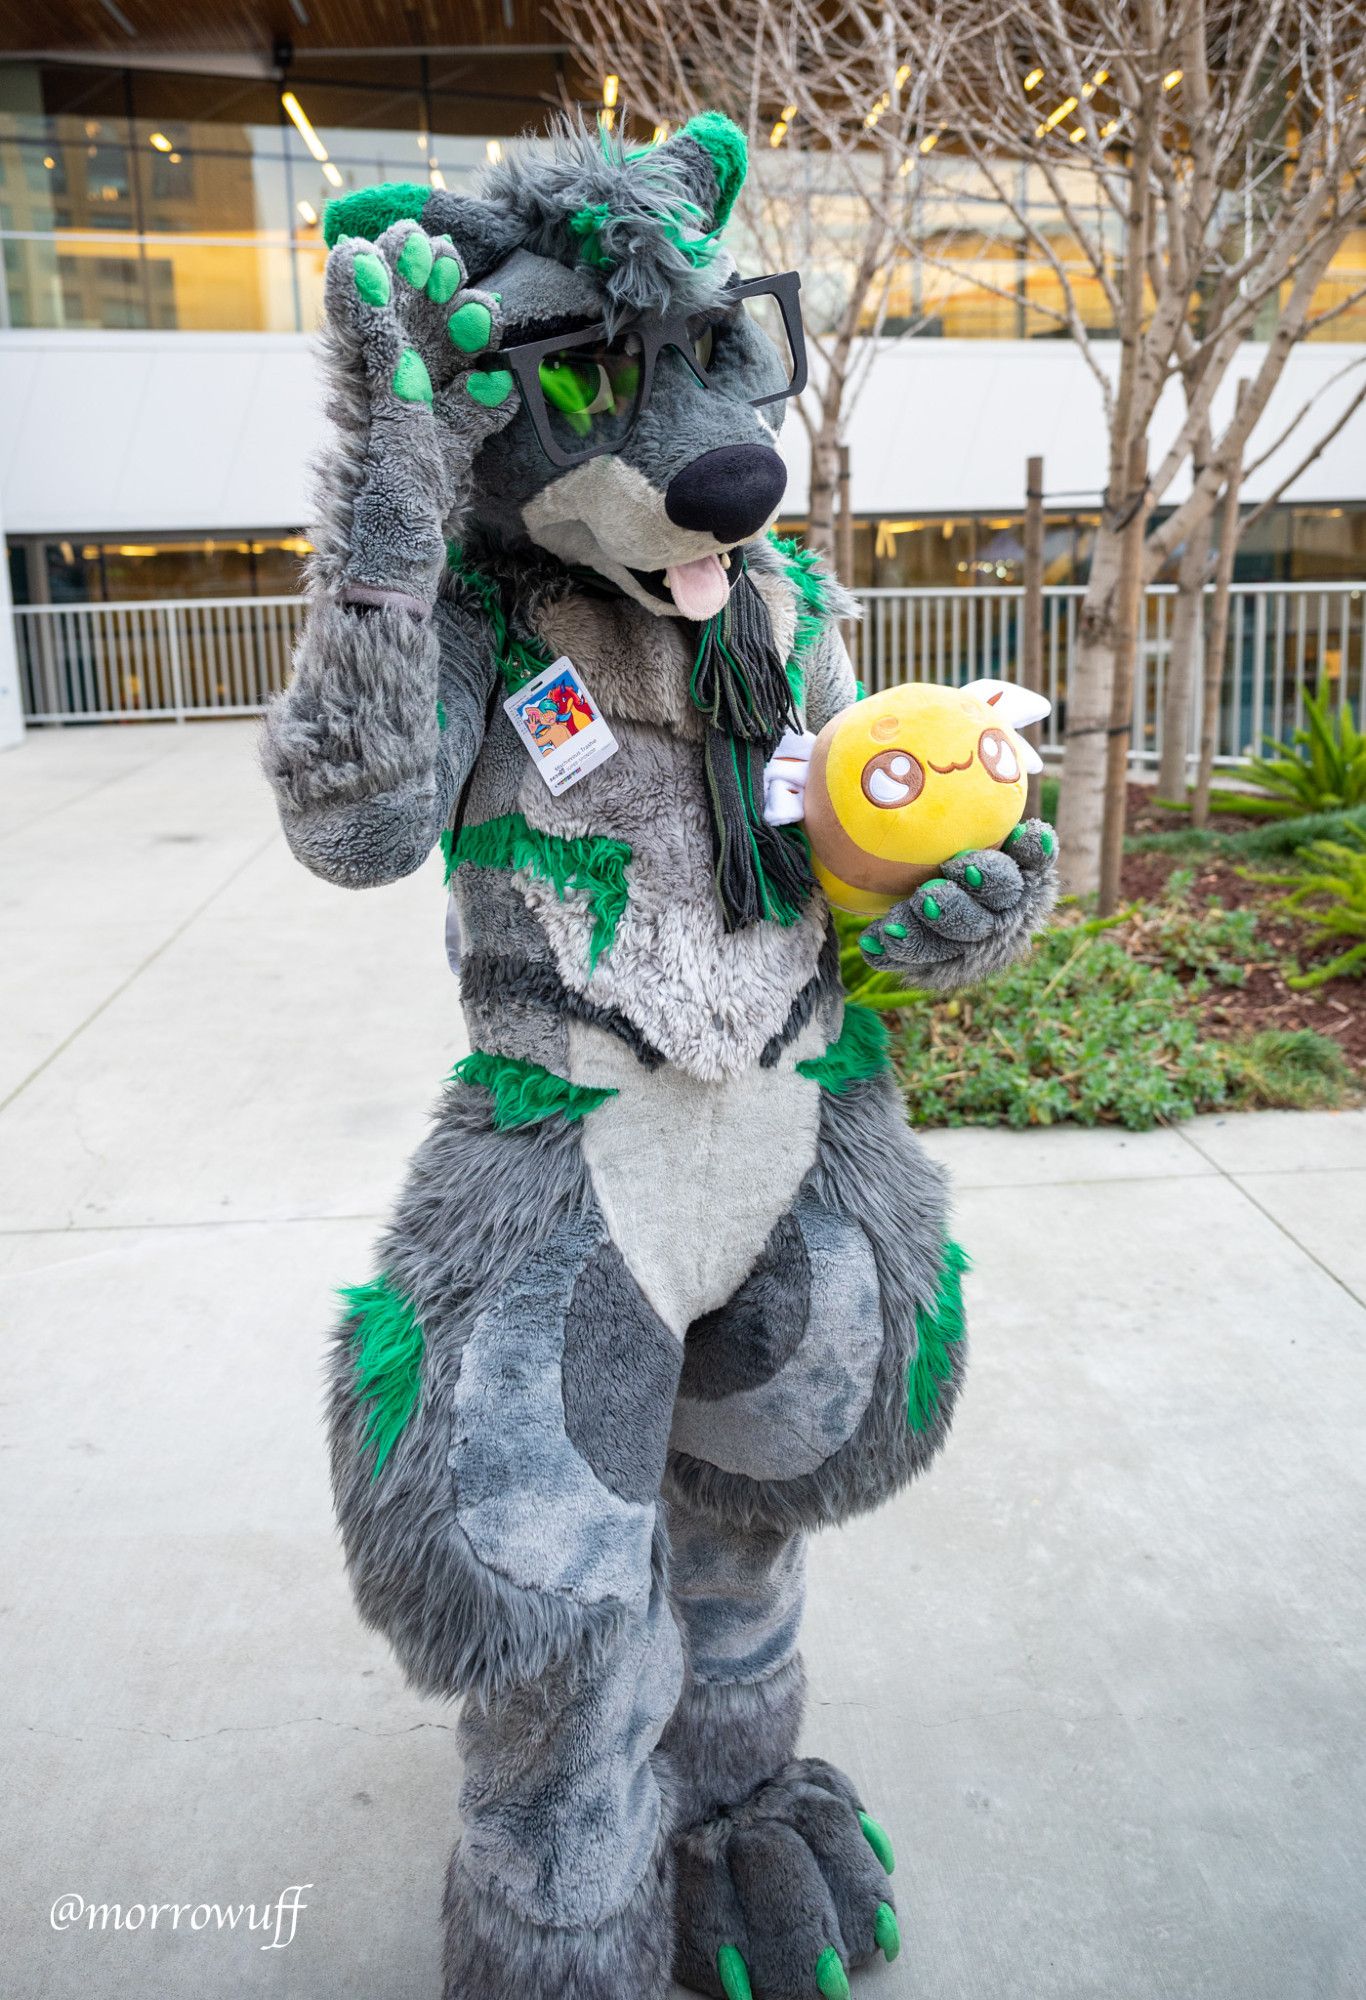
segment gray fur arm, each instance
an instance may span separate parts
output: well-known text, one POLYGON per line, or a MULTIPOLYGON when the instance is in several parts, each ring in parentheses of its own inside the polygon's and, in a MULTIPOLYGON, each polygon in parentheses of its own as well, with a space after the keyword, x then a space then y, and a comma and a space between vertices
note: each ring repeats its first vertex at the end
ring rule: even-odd
POLYGON ((858 683, 838 625, 832 620, 812 647, 806 659, 805 722, 808 730, 817 734, 833 716, 855 703, 858 698, 858 683))
POLYGON ((495 669, 487 632, 471 615, 441 600, 429 620, 392 607, 364 611, 322 599, 313 603, 298 650, 294 679, 267 715, 262 756, 291 849, 311 871, 344 887, 364 887, 397 879, 419 867, 435 846, 481 745, 495 669))
POLYGON ((870 967, 895 970, 917 986, 941 991, 975 984, 1023 955, 1033 933, 1043 925, 1057 897, 1056 834, 1042 820, 1026 820, 1007 839, 1003 848, 963 853, 942 865, 940 874, 871 925, 860 936, 861 951, 870 967))

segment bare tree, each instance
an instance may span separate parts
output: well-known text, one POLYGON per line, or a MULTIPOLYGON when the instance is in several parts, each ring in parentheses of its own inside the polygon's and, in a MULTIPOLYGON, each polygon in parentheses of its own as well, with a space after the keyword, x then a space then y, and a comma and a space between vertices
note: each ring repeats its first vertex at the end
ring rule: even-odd
POLYGON ((624 35, 616 17, 590 0, 552 0, 551 12, 590 78, 613 78, 611 115, 649 138, 705 109, 725 110, 747 135, 751 167, 730 227, 742 255, 753 267, 802 271, 804 316, 812 364, 811 383, 797 405, 811 448, 808 542, 834 560, 841 451, 853 406, 869 375, 879 336, 915 330, 899 292, 906 266, 895 255, 915 193, 915 172, 933 149, 936 131, 926 115, 941 38, 932 33, 910 63, 880 8, 824 7, 816 0, 689 0, 686 6, 638 0, 624 35))
POLYGON ((1001 0, 886 0, 901 47, 933 32, 944 48, 925 109, 974 163, 1033 263, 1029 313, 1077 343, 1096 385, 1108 437, 1108 482, 1069 674, 1060 826, 1065 887, 1084 894, 1097 888, 1111 692, 1121 635, 1120 578, 1124 525, 1146 498, 1126 490, 1131 443, 1148 437, 1164 386, 1178 378, 1186 389, 1185 421, 1149 477, 1146 504, 1158 507, 1183 467, 1194 461, 1189 494, 1146 538, 1143 575, 1150 581, 1193 532, 1203 531, 1298 342, 1323 329, 1363 294, 1358 290, 1324 305, 1321 287, 1330 262, 1363 210, 1362 168, 1366 149, 1366 43, 1357 0, 1001 0), (1247 339, 1265 341, 1246 397, 1221 431, 1213 430, 1214 398, 1247 339), (1048 196, 1048 207, 1019 198, 1020 163, 1048 196))

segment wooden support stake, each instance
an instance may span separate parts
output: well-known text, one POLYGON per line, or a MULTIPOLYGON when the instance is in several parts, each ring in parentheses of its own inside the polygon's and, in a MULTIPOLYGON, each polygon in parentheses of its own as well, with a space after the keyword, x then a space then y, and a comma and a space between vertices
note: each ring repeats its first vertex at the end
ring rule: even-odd
MULTIPOLYGON (((1024 687, 1036 693, 1044 694, 1043 621, 1043 593, 1045 528, 1044 505, 1044 462, 1041 456, 1027 458, 1024 543, 1021 651, 1021 676, 1024 687)), ((1025 817, 1039 816, 1042 778, 1036 772, 1029 777, 1025 817)), ((1042 726, 1034 723, 1022 733, 1037 751, 1042 742, 1042 726)))
POLYGON ((1124 526, 1118 590, 1119 620, 1107 746, 1104 813, 1102 830, 1099 911, 1102 916, 1113 914, 1119 905, 1132 722, 1132 707, 1137 651, 1144 638, 1143 547, 1150 503, 1147 485, 1147 440, 1141 437, 1130 441, 1125 504, 1128 516, 1124 526))

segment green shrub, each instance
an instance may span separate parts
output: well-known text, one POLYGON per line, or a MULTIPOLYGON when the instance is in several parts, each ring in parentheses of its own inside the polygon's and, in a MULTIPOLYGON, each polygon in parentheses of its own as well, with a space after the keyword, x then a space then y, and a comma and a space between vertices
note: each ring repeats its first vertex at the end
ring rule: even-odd
POLYGON ((1136 1130, 1223 1104, 1227 1090, 1225 1055, 1220 1044, 1202 1039, 1200 1017, 1192 992, 1170 970, 1132 958, 1113 929, 1089 924, 1062 926, 1041 935, 1029 957, 977 989, 946 999, 920 998, 893 1029, 892 1052, 913 1123, 925 1125, 1002 1124, 1020 1128, 1072 1119, 1087 1126, 1112 1121, 1136 1130))
POLYGON ((1336 811, 1308 813, 1250 828, 1182 828, 1129 836, 1125 843, 1127 853, 1166 852, 1197 859, 1211 854, 1239 858, 1272 857, 1294 853, 1319 838, 1336 838, 1354 826, 1366 832, 1366 805, 1336 811))
POLYGON ((1227 909, 1216 901, 1202 906, 1189 900, 1195 871, 1178 869, 1169 879, 1162 900, 1133 907, 1125 916, 1125 945, 1132 956, 1180 974, 1196 974, 1225 988, 1245 984, 1250 964, 1274 957, 1274 948, 1259 936, 1254 909, 1227 909))
POLYGON ((1305 696, 1306 723, 1283 742, 1265 737, 1266 746, 1280 755, 1251 759, 1245 774, 1266 796, 1218 791, 1211 794, 1211 810, 1286 818, 1310 812, 1329 811, 1366 804, 1366 735, 1356 727, 1348 706, 1329 711, 1330 690, 1325 688, 1316 696, 1305 696))
POLYGON ((1242 1107, 1297 1109, 1332 1108, 1342 1102, 1353 1081, 1342 1049, 1329 1037, 1312 1030, 1271 1029, 1226 1046, 1225 1055, 1231 1101, 1242 1107))
POLYGON ((1303 868, 1292 874, 1248 874, 1250 880, 1291 889, 1278 905, 1325 938, 1340 938, 1352 940, 1340 954, 1308 971, 1291 975, 1286 983, 1301 990, 1316 987, 1333 978, 1366 972, 1366 831, 1349 827, 1340 841, 1317 840, 1303 852, 1303 868))

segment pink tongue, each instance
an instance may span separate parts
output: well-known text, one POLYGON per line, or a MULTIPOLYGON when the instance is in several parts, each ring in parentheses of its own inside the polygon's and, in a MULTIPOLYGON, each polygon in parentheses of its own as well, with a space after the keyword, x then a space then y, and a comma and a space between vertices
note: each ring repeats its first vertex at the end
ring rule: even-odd
POLYGON ((682 615, 690 621, 700 622, 709 619, 723 608, 729 597, 729 580, 718 555, 708 555, 684 564, 669 566, 666 571, 666 580, 674 601, 682 615))

